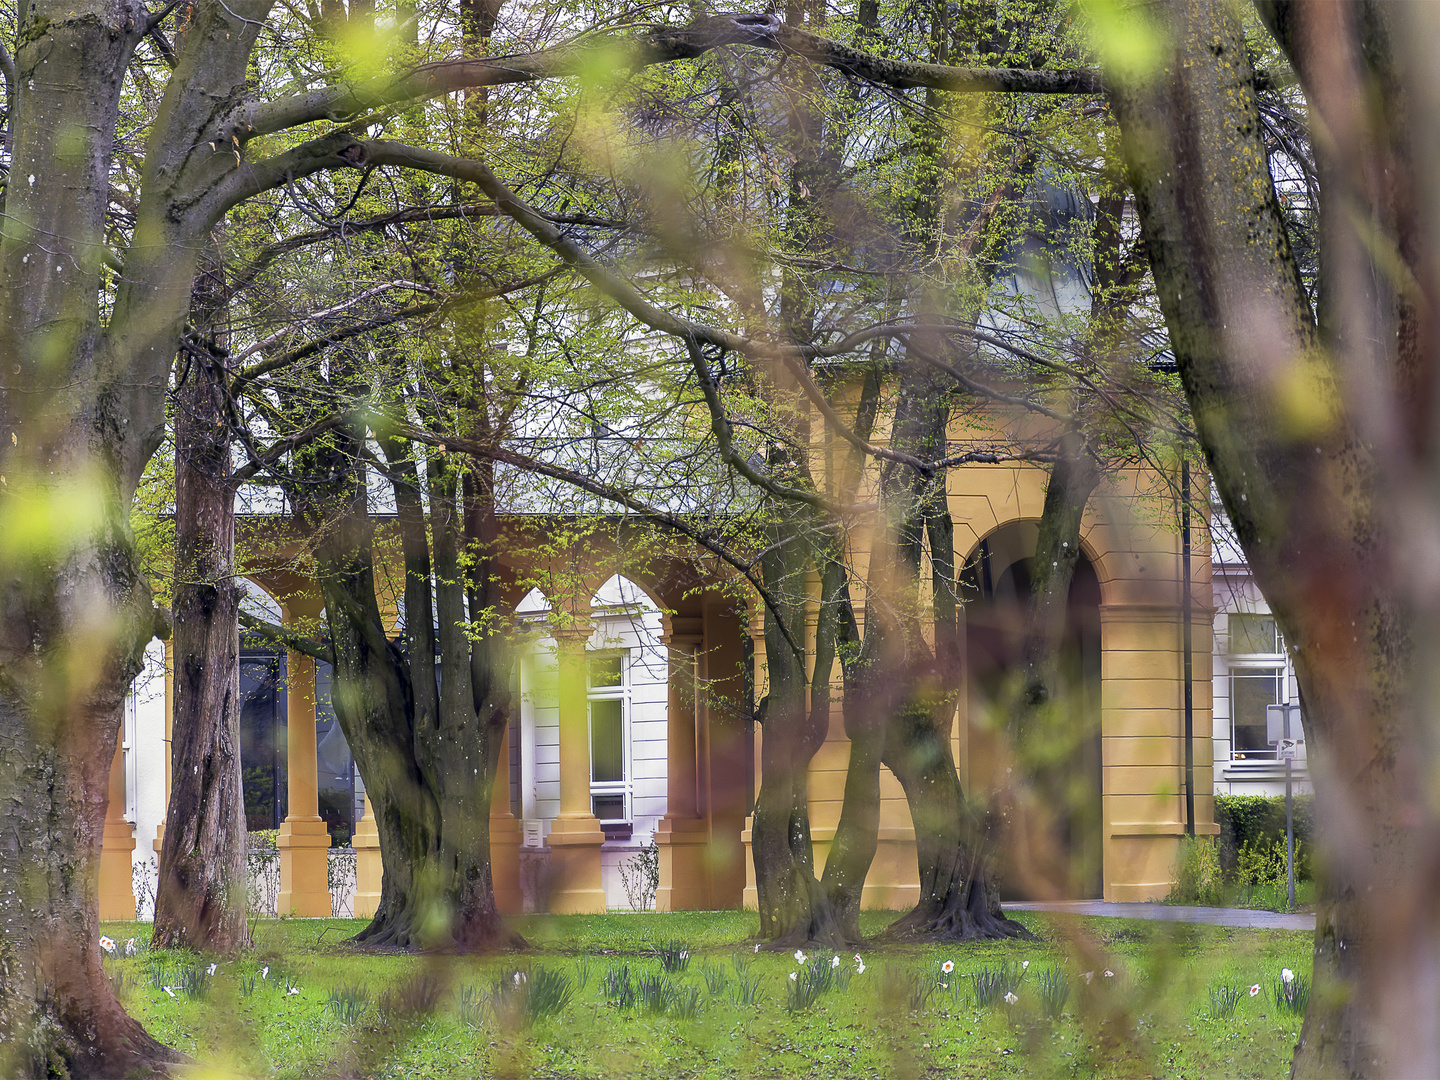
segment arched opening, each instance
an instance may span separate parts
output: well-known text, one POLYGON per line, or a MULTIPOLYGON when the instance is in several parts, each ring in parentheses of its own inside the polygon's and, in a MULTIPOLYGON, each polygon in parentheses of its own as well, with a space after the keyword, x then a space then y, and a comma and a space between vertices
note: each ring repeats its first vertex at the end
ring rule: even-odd
MULTIPOLYGON (((1002 872, 1002 894, 1007 899, 1053 898, 1055 892, 1075 898, 1099 898, 1103 891, 1100 582, 1094 566, 1082 550, 1069 591, 1065 631, 1059 657, 1062 689, 1056 699, 1057 719, 1045 729, 1049 767, 1042 787, 1056 819, 1057 835, 1069 871, 1064 880, 1048 882, 1052 890, 1044 897, 1028 895, 1039 890, 1025 887, 1026 873, 1002 872)), ((1031 597, 1032 568, 1038 528, 1034 522, 1014 522, 984 538, 965 565, 961 578, 966 628, 970 724, 987 724, 993 732, 1004 731, 1015 703, 1031 597)), ((989 777, 993 762, 970 762, 972 783, 989 777)))
MULTIPOLYGON (((590 598, 591 633, 585 644, 587 752, 591 808, 605 837, 601 852, 602 883, 608 908, 629 908, 634 902, 624 883, 641 848, 648 847, 667 806, 668 656, 662 640, 661 610, 645 591, 628 578, 614 574, 590 598)), ((535 588, 516 607, 517 623, 532 626, 536 637, 521 650, 518 671, 520 710, 511 732, 512 809, 522 824, 525 848, 532 853, 542 848, 560 808, 560 710, 556 642, 547 632, 551 601, 535 588)), ((544 874, 522 861, 522 890, 527 911, 545 909, 544 874)))

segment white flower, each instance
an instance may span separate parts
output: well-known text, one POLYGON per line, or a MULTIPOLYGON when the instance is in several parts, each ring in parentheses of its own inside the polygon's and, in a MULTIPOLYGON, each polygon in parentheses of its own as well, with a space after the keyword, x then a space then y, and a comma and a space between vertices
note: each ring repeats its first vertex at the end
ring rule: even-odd
POLYGON ((1283 968, 1281 974, 1282 981, 1288 984, 1294 981, 1294 972, 1288 968, 1283 968))
POLYGON ((951 973, 954 969, 954 964, 952 960, 946 960, 941 964, 942 971, 946 974, 951 973))
POLYGON ((1030 963, 1029 959, 1022 962, 1022 971, 1027 969, 1030 963))
POLYGON ((216 963, 212 963, 208 966, 207 973, 208 975, 212 976, 216 973, 218 966, 216 963))
POLYGON ((301 992, 298 987, 291 987, 287 992, 286 996, 293 995, 297 995, 301 992))
POLYGON ((1105 978, 1114 978, 1114 971, 1107 969, 1103 973, 1105 978))
POLYGON ((269 966, 264 966, 261 971, 261 979, 268 979, 269 966))
POLYGON ((1258 995, 1261 990, 1260 984, 1253 984, 1249 990, 1249 996, 1253 997, 1258 995))
POLYGON ((1093 971, 1088 971, 1083 974, 1086 983, 1089 984, 1093 976, 1093 971))
POLYGON ((125 954, 127 957, 136 955, 138 951, 135 938, 132 938, 127 941, 125 948, 125 954))
POLYGON ((683 960, 688 960, 689 956, 688 950, 682 950, 679 957, 683 960))
POLYGON ((857 964, 861 964, 863 963, 861 955, 857 953, 853 956, 857 964))
POLYGON ((162 988, 172 999, 176 996, 172 987, 167 985, 168 986, 162 986, 162 988))
POLYGON ((116 945, 112 938, 102 935, 99 940, 99 945, 106 953, 113 954, 116 949, 116 945))
POLYGON ((1013 1005, 1018 1002, 1018 996, 1011 992, 1007 992, 1005 995, 1003 1000, 1009 1005, 1013 1005))
POLYGON ((519 987, 522 981, 520 972, 516 971, 513 975, 513 986, 519 987))
POLYGON ((802 950, 797 949, 794 954, 794 958, 797 963, 803 964, 805 961, 805 956, 802 950))
POLYGON ((860 961, 857 966, 856 974, 863 974, 866 969, 866 967, 862 961, 860 961))
POLYGON ((793 982, 797 981, 797 973, 792 971, 789 975, 789 980, 793 982))
POLYGON ((760 943, 755 943, 753 951, 758 954, 761 947, 760 943))
POLYGON ((832 957, 831 965, 832 969, 839 969, 841 962, 838 955, 832 957))

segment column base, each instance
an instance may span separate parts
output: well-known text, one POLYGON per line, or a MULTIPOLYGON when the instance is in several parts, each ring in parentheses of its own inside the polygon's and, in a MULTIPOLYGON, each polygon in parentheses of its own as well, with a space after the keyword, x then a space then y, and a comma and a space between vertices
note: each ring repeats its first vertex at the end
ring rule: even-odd
POLYGON ((104 921, 134 921, 138 915, 133 886, 132 854, 136 846, 132 825, 122 819, 105 822, 99 871, 99 920, 104 921))
POLYGON ((746 817, 741 837, 745 868, 745 884, 742 896, 742 909, 749 911, 758 911, 758 885, 754 867, 752 843, 753 829, 753 815, 746 817))
POLYGON ((496 903, 499 912, 506 915, 521 914, 524 907, 520 876, 519 853, 522 831, 519 823, 509 812, 491 816, 489 823, 491 870, 496 903))
POLYGON ((549 901, 550 914, 603 914, 607 909, 601 869, 601 846, 604 841, 604 835, 597 819, 588 814, 566 819, 563 815, 553 821, 548 840, 551 851, 549 901))
POLYGON ((704 819, 665 817, 657 826, 654 837, 659 850, 659 881, 655 901, 656 911, 707 910, 713 908, 710 883, 710 840, 708 824, 704 819))
POLYGON ((275 841, 280 853, 280 890, 277 901, 278 914, 302 917, 330 917, 332 913, 331 897, 328 885, 328 852, 331 845, 327 828, 323 818, 287 818, 282 824, 275 841))
POLYGON ((380 902, 383 868, 377 826, 367 807, 367 812, 356 825, 351 841, 356 853, 356 890, 353 903, 354 918, 372 919, 380 902))

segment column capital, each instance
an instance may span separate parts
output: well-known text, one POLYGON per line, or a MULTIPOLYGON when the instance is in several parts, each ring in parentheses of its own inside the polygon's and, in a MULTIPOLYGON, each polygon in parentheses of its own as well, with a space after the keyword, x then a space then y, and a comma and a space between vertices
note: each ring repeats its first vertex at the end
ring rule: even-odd
POLYGON ((667 646, 697 646, 702 643, 704 634, 703 616, 690 616, 678 615, 662 611, 660 640, 661 644, 667 646))

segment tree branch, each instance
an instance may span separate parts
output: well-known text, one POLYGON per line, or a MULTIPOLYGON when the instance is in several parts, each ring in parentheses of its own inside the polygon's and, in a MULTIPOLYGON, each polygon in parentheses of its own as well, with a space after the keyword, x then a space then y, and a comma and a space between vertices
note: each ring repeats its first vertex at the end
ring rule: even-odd
POLYGON ((248 629, 256 632, 276 643, 283 644, 286 648, 329 664, 334 665, 334 657, 333 650, 322 643, 284 627, 258 618, 241 610, 238 614, 238 621, 248 629))
POLYGON ((898 89, 925 88, 961 93, 996 92, 1099 95, 1105 91, 1099 74, 1091 70, 1064 71, 952 66, 880 58, 783 23, 776 15, 728 13, 698 19, 683 28, 657 27, 639 36, 612 32, 587 35, 550 49, 503 57, 462 59, 428 64, 396 77, 385 77, 347 86, 326 87, 271 102, 254 104, 236 116, 235 132, 242 141, 324 119, 345 120, 375 109, 412 103, 465 89, 520 83, 607 71, 626 72, 676 60, 695 58, 721 46, 748 46, 798 57, 866 81, 898 89))

